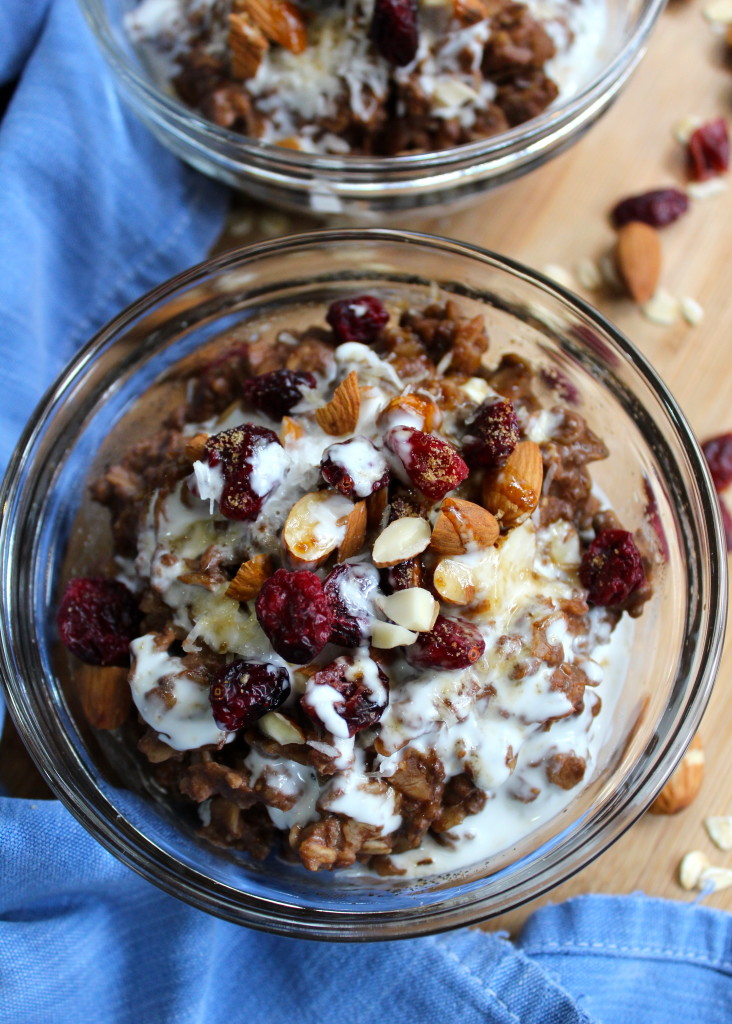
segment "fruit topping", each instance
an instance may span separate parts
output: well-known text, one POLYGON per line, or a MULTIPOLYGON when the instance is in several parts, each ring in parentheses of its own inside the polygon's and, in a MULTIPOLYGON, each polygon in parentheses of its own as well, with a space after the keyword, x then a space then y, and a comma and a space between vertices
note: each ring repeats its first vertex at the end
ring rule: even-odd
POLYGON ((630 532, 618 529, 605 529, 598 534, 583 555, 579 573, 582 584, 588 592, 588 604, 600 606, 618 606, 625 602, 632 592, 646 580, 641 557, 630 532))
POLYGON ((266 498, 283 478, 288 466, 288 458, 276 434, 270 429, 252 424, 243 424, 207 438, 205 449, 205 458, 193 464, 200 497, 204 499, 218 500, 221 513, 229 519, 243 521, 256 519, 266 498))
POLYGON ((310 677, 301 700, 302 710, 336 737, 349 737, 377 723, 388 705, 389 693, 389 679, 371 657, 344 655, 310 677))
POLYGON ((415 428, 403 426, 389 430, 385 436, 385 443, 395 457, 394 468, 405 482, 410 482, 427 497, 434 501, 439 501, 466 479, 469 472, 468 467, 454 447, 446 441, 432 434, 425 433, 415 428))
POLYGON ((263 585, 256 599, 255 610, 260 625, 276 652, 288 661, 298 664, 306 664, 320 652, 329 640, 333 616, 320 579, 312 572, 305 570, 290 572, 280 568, 263 585))
POLYGON ((500 400, 487 399, 478 408, 472 420, 467 424, 462 449, 464 460, 472 467, 492 467, 504 464, 516 446, 519 440, 519 423, 511 400, 500 400))
POLYGON ((249 379, 242 384, 243 397, 250 406, 264 413, 278 422, 293 409, 302 399, 304 390, 317 388, 317 381, 311 372, 299 372, 281 368, 249 379))
POLYGON ((331 610, 332 622, 330 641, 349 647, 358 647, 370 634, 370 624, 373 617, 373 598, 378 593, 379 581, 379 573, 373 566, 363 563, 335 565, 323 583, 323 590, 331 610))
POLYGON ((211 684, 209 697, 214 719, 218 727, 225 731, 235 731, 252 725, 265 714, 274 710, 284 702, 290 692, 290 674, 284 666, 238 660, 220 669, 211 684))
POLYGON ((134 597, 126 585, 116 580, 103 578, 73 578, 67 584, 57 612, 57 624, 61 640, 70 652, 88 664, 102 666, 125 666, 129 664, 129 644, 138 635, 140 616, 134 597))
POLYGON ((391 64, 401 67, 408 65, 416 56, 419 41, 418 20, 418 8, 416 0, 376 0, 374 7, 370 31, 370 37, 381 56, 391 64))
POLYGON ((370 295, 361 295, 338 300, 330 305, 325 319, 331 327, 338 343, 355 342, 366 344, 373 342, 381 329, 388 321, 389 315, 379 299, 370 295))
POLYGON ((619 228, 632 221, 639 221, 658 229, 675 221, 688 209, 689 202, 687 194, 675 188, 666 188, 629 197, 617 203, 610 215, 615 228, 619 228))
POLYGON ((702 181, 727 171, 729 166, 729 137, 726 121, 720 117, 701 125, 690 137, 687 146, 689 176, 696 181, 702 181))
POLYGON ((460 669, 468 667, 478 660, 483 654, 485 649, 485 642, 478 628, 468 621, 438 615, 434 626, 430 632, 420 633, 414 643, 405 650, 406 659, 413 667, 427 669, 435 668, 444 669, 460 669))
POLYGON ((368 438, 358 436, 346 441, 334 444, 325 449, 321 463, 321 472, 326 483, 338 490, 347 497, 365 498, 388 484, 390 476, 388 467, 384 456, 368 438))

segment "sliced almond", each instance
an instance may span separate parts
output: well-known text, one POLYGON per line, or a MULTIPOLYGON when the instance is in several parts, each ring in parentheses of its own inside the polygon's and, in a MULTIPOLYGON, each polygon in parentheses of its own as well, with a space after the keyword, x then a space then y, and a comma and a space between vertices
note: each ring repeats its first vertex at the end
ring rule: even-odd
POLYGON ((348 518, 354 509, 353 503, 342 495, 327 491, 308 493, 298 500, 290 511, 282 532, 282 540, 291 562, 299 568, 316 568, 344 541, 348 518))
POLYGON ((428 590, 418 587, 398 591, 391 595, 377 598, 376 603, 380 610, 392 621, 408 630, 420 632, 429 632, 433 628, 439 612, 439 604, 428 590))
POLYGON ((388 501, 388 487, 383 487, 374 492, 366 499, 367 513, 367 524, 369 529, 380 529, 382 525, 383 517, 388 501))
POLYGON ((254 599, 259 593, 265 581, 272 575, 274 570, 271 558, 267 555, 258 554, 242 564, 225 592, 227 597, 242 602, 254 599))
POLYGON ((205 450, 205 446, 209 435, 203 433, 199 433, 188 439, 185 444, 184 451, 185 457, 192 462, 200 461, 203 457, 205 450))
POLYGON ((285 448, 290 444, 299 440, 304 436, 304 427, 297 421, 288 416, 284 416, 282 420, 280 435, 280 440, 285 448))
POLYGON ((429 523, 420 517, 404 517, 394 521, 385 528, 376 540, 373 547, 372 558, 375 565, 379 568, 393 566, 416 556, 428 547, 431 537, 431 529, 429 523))
POLYGON ((351 371, 348 375, 337 387, 330 402, 316 411, 316 419, 322 430, 333 436, 337 436, 355 431, 357 425, 360 411, 360 394, 357 375, 355 371, 351 371))
POLYGON ((449 497, 444 500, 433 530, 430 547, 439 555, 452 556, 464 553, 473 545, 483 549, 492 546, 500 536, 500 527, 494 515, 486 509, 472 502, 449 497))
POLYGON ((496 516, 502 527, 511 527, 524 521, 536 508, 540 498, 543 479, 543 467, 541 451, 537 443, 526 440, 518 443, 503 467, 485 474, 482 495, 484 506, 496 516))
POLYGON ((285 0, 237 0, 237 7, 245 12, 262 31, 268 39, 282 46, 295 54, 301 54, 307 47, 307 28, 304 15, 295 5, 285 0))
POLYGON ((448 558, 443 558, 435 567, 433 579, 434 587, 442 600, 448 603, 456 605, 465 605, 470 603, 475 595, 475 587, 470 569, 463 564, 448 558))
POLYGON ((412 393, 392 398, 377 416, 377 425, 385 429, 403 424, 411 425, 415 418, 421 425, 420 429, 429 432, 439 428, 443 418, 442 412, 434 399, 426 395, 412 393))
POLYGON ((685 890, 690 891, 696 887, 702 874, 710 865, 709 859, 703 851, 690 851, 683 858, 679 866, 679 880, 681 885, 685 890))
POLYGON ((383 650, 389 650, 401 646, 411 645, 417 638, 418 634, 400 625, 390 622, 375 620, 372 624, 372 634, 370 642, 373 647, 383 650))
POLYGON ((128 669, 120 667, 102 667, 83 664, 76 669, 75 679, 84 715, 91 726, 96 729, 105 730, 120 728, 127 720, 131 706, 131 693, 128 681, 128 669))
POLYGON ((305 742, 305 735, 300 726, 287 716, 277 711, 267 713, 258 720, 257 725, 260 731, 266 736, 284 746, 290 744, 301 744, 305 742))
POLYGON ((711 840, 720 850, 727 851, 732 850, 732 816, 711 816, 704 819, 704 824, 711 840))
POLYGON ((347 518, 345 526, 345 534, 338 550, 337 556, 339 563, 359 553, 365 542, 367 523, 366 501, 359 501, 347 518))
POLYGON ((262 31, 246 14, 232 13, 229 17, 229 30, 228 43, 231 56, 231 70, 234 77, 243 80, 247 80, 255 76, 266 51, 269 47, 268 39, 262 31))
POLYGON ((632 221, 622 226, 618 232, 616 251, 616 262, 619 273, 632 297, 639 304, 648 302, 654 294, 660 278, 661 262, 661 247, 659 234, 652 226, 639 221, 632 221))
POLYGON ((713 892, 732 887, 732 869, 710 865, 703 870, 696 884, 696 888, 700 890, 710 889, 713 892))

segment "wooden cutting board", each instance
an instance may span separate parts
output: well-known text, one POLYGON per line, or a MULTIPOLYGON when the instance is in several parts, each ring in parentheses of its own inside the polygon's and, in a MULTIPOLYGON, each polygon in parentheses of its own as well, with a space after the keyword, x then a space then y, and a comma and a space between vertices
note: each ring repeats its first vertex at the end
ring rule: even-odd
MULTIPOLYGON (((675 123, 687 115, 732 117, 732 64, 725 65, 725 47, 702 18, 700 2, 676 2, 661 16, 643 63, 612 110, 571 150, 543 168, 451 217, 415 222, 414 226, 479 244, 539 267, 555 263, 570 273, 582 257, 598 258, 611 247, 614 235, 607 218, 608 209, 622 196, 684 181, 683 154, 671 131, 675 123)), ((694 201, 689 214, 663 232, 663 284, 675 297, 692 296, 705 309, 703 322, 693 328, 684 322, 667 328, 648 321, 629 300, 576 288, 622 329, 655 365, 685 411, 700 439, 732 428, 732 230, 732 187, 722 194, 694 201)), ((583 892, 635 892, 691 901, 676 881, 679 860, 690 849, 703 849, 715 863, 732 868, 732 854, 715 850, 701 824, 708 814, 732 814, 729 768, 732 741, 732 645, 728 643, 712 701, 700 730, 706 753, 706 775, 700 796, 690 808, 673 818, 645 815, 616 845, 551 895, 555 901, 583 892)), ((242 205, 234 211, 221 248, 309 226, 273 211, 242 205)), ((39 797, 48 794, 8 724, 0 749, 0 778, 14 794, 39 797)), ((487 925, 517 931, 524 918, 546 898, 487 925)), ((708 897, 707 904, 732 911, 731 888, 708 897)))

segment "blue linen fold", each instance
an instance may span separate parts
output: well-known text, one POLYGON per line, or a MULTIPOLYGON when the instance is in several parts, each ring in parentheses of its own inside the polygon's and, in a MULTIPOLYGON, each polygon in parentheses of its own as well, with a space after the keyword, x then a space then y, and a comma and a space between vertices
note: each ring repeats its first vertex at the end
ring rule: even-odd
MULTIPOLYGON (((732 929, 729 916, 703 908, 633 897, 588 897, 537 912, 517 946, 496 934, 466 931, 408 941, 356 945, 301 942, 252 932, 208 916, 161 892, 122 865, 93 840, 58 802, 0 798, 0 1024, 187 1024, 249 1021, 267 1024, 391 1024, 428 1024, 440 1020, 472 1024, 648 1024, 679 1019, 715 1024, 732 1019, 730 968, 732 929)), ((0 7, 0 87, 18 80, 0 127, 0 389, 0 460, 4 466, 25 422, 42 393, 81 343, 122 307, 165 278, 203 257, 221 229, 228 193, 179 163, 120 105, 107 72, 73 0, 1 0, 0 7)))

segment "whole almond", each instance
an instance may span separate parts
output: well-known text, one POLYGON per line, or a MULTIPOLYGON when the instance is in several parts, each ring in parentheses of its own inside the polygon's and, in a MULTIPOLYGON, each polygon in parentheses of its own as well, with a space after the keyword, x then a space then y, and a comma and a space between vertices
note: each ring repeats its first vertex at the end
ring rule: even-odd
POLYGON ((474 503, 460 499, 447 497, 443 502, 433 530, 430 548, 440 556, 453 556, 465 553, 471 545, 477 545, 480 549, 492 546, 499 537, 500 527, 494 515, 486 509, 474 503))
POLYGON ((540 498, 543 479, 543 466, 541 450, 535 442, 526 440, 518 443, 503 467, 486 473, 483 484, 482 497, 484 506, 495 515, 503 528, 514 526, 524 521, 536 508, 540 498))
POLYGON ((120 667, 102 667, 83 664, 77 668, 75 679, 84 715, 91 726, 96 729, 105 730, 120 728, 126 722, 131 706, 131 693, 128 681, 128 669, 120 667))
POLYGON ((203 457, 205 450, 205 446, 208 439, 208 435, 204 433, 199 433, 194 436, 186 440, 184 450, 185 457, 192 462, 200 461, 203 457))
POLYGON ((417 417, 421 423, 421 429, 428 433, 440 427, 443 417, 442 412, 437 404, 431 396, 411 393, 392 398, 377 416, 377 425, 385 429, 397 425, 406 413, 408 418, 417 417))
POLYGON ((346 531, 337 553, 338 562, 341 562, 357 554, 363 546, 365 541, 367 522, 366 501, 360 501, 355 506, 346 521, 346 531))
POLYGON ((236 7, 244 11, 269 39, 296 54, 302 53, 307 48, 307 33, 305 17, 300 9, 286 0, 236 0, 236 7))
POLYGON ((323 563, 332 552, 344 542, 349 517, 354 510, 354 505, 349 499, 330 491, 320 491, 303 495, 291 508, 282 531, 282 541, 291 563, 296 567, 312 569, 323 563))
POLYGON ((442 600, 448 603, 456 605, 465 605, 470 603, 475 595, 475 587, 472 575, 468 567, 461 563, 448 558, 442 558, 435 568, 433 578, 433 586, 442 600))
POLYGON ((368 496, 366 500, 367 512, 367 524, 370 529, 380 529, 383 521, 384 512, 388 503, 388 487, 383 487, 368 496))
POLYGON ((284 416, 282 420, 280 435, 280 439, 284 447, 287 447, 288 443, 292 443, 301 439, 304 435, 304 427, 297 421, 288 416, 284 416))
POLYGON ((631 221, 620 228, 618 232, 616 251, 616 263, 618 271, 631 296, 636 302, 641 304, 649 301, 655 293, 660 278, 661 262, 661 247, 658 232, 651 226, 639 221, 631 221))
POLYGON ((254 599, 259 593, 265 581, 272 575, 274 570, 271 558, 267 555, 260 554, 254 556, 249 560, 242 563, 236 575, 229 585, 226 591, 226 597, 242 602, 254 599))
POLYGON ((668 815, 677 813, 690 805, 698 794, 702 783, 704 772, 704 751, 699 737, 695 736, 680 763, 650 807, 650 813, 668 815))
POLYGON ((337 436, 355 431, 357 425, 360 411, 360 393, 356 371, 351 371, 348 375, 336 388, 330 402, 316 411, 316 420, 323 431, 333 436, 337 436))
POLYGON ((246 80, 255 76, 263 57, 269 46, 268 39, 262 31, 246 14, 232 13, 229 17, 229 30, 228 43, 231 56, 231 70, 234 77, 239 79, 246 80))

